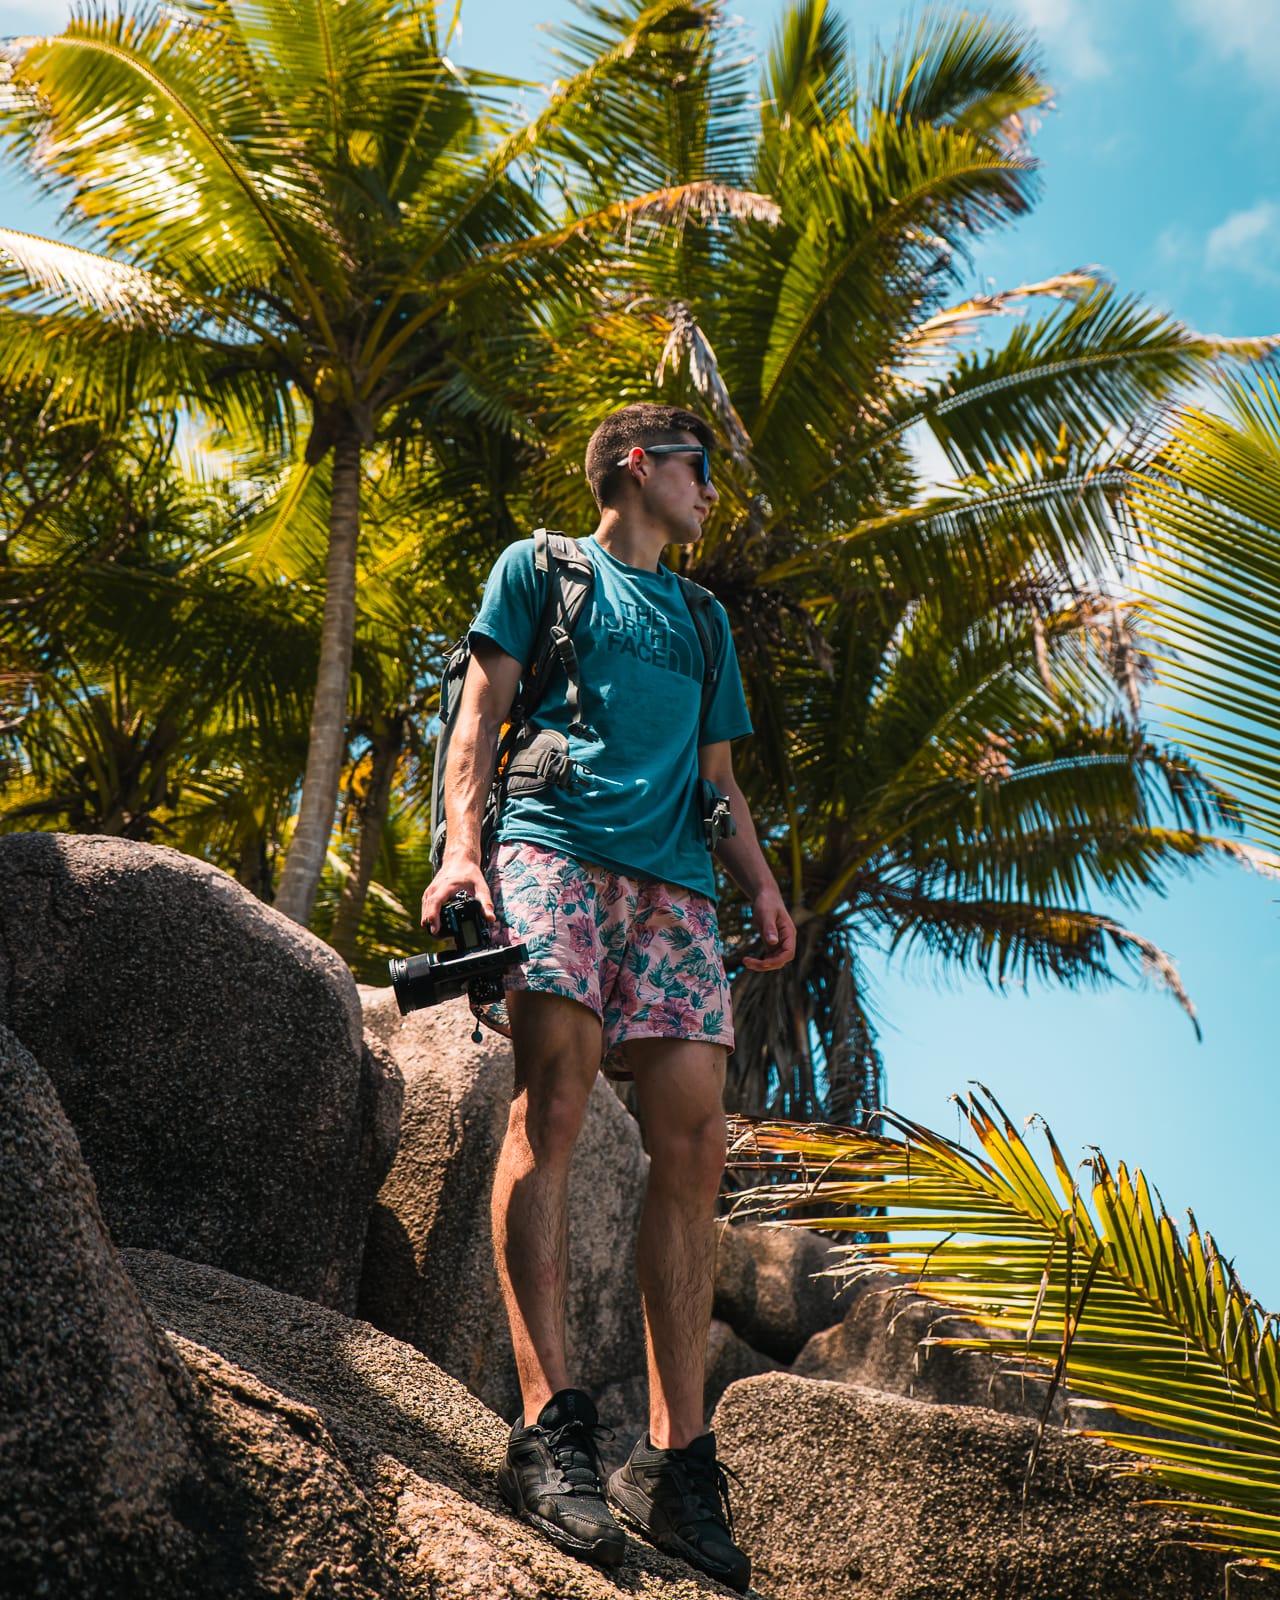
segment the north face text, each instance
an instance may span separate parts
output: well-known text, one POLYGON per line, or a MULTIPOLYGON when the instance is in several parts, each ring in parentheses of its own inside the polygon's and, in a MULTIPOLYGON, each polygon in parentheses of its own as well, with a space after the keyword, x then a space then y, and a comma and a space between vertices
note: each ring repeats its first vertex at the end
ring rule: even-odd
POLYGON ((640 661, 701 682, 702 664, 694 660, 694 644, 672 629, 666 615, 660 610, 644 603, 624 601, 620 605, 620 615, 604 606, 599 606, 599 619, 605 631, 608 652, 632 655, 640 661))

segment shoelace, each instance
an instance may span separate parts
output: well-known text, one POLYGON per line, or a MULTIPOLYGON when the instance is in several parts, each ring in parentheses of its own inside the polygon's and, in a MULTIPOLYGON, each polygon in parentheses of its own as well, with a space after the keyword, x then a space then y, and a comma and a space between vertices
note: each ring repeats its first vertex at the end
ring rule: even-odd
POLYGON ((742 1481, 738 1474, 715 1459, 708 1460, 687 1456, 679 1458, 678 1469, 682 1472, 687 1490, 697 1502, 705 1517, 724 1523, 731 1538, 735 1532, 729 1495, 728 1478, 732 1477, 741 1487, 742 1481))
POLYGON ((557 1468, 568 1485, 568 1493, 601 1496, 601 1488, 598 1465, 597 1439, 613 1439, 613 1430, 599 1425, 589 1425, 580 1421, 571 1421, 545 1434, 545 1441, 557 1468))

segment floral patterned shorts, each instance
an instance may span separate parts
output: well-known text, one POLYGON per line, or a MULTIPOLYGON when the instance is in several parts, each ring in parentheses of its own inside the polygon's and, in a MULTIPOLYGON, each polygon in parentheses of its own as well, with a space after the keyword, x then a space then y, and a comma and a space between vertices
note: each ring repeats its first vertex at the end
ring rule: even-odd
MULTIPOLYGON (((603 1024, 604 1070, 612 1078, 630 1079, 619 1049, 628 1040, 646 1038, 692 1039, 733 1048, 729 990, 722 959, 714 901, 693 891, 653 879, 627 876, 608 867, 582 863, 534 843, 510 840, 497 846, 487 876, 500 926, 494 934, 495 944, 527 943, 528 961, 506 975, 506 987, 563 995, 587 1006, 603 1024)), ((509 1035, 505 1004, 475 1007, 476 1015, 489 1026, 509 1035)))

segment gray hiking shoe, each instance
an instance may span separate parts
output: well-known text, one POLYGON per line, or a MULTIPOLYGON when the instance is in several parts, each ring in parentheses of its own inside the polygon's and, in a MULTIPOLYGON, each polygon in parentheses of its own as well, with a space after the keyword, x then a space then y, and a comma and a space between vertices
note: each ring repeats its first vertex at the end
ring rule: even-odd
POLYGON ((610 1512, 604 1498, 596 1436, 600 1431, 596 1408, 587 1393, 563 1389, 541 1410, 536 1423, 525 1427, 521 1418, 512 1428, 505 1460, 498 1470, 499 1489, 507 1505, 564 1551, 607 1567, 618 1564, 625 1554, 626 1536, 610 1512))
POLYGON ((683 1449, 656 1449, 646 1435, 637 1443, 627 1463, 608 1479, 608 1497, 626 1520, 662 1551, 679 1556, 699 1570, 738 1591, 745 1592, 750 1582, 750 1559, 733 1542, 726 1470, 716 1459, 714 1433, 700 1435, 683 1449))

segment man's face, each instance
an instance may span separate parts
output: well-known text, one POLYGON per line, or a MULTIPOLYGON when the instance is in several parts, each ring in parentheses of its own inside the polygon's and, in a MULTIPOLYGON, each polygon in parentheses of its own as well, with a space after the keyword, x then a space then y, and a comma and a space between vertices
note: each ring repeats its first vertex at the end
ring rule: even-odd
POLYGON ((719 497, 713 483, 699 483, 701 444, 692 434, 684 433, 678 441, 689 446, 689 453, 658 453, 633 451, 630 459, 642 468, 643 475, 636 479, 644 511, 669 532, 670 543, 691 544, 701 537, 704 524, 719 497))

